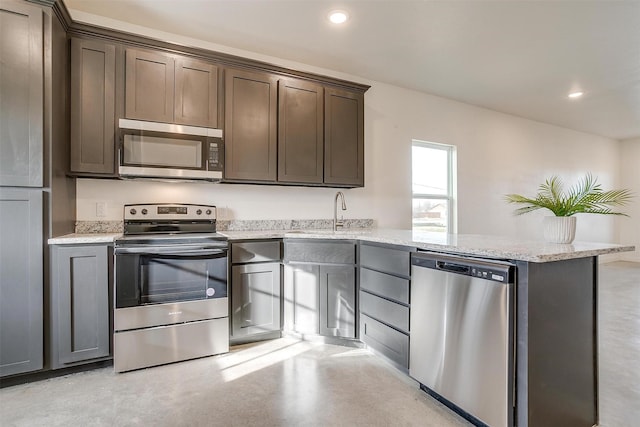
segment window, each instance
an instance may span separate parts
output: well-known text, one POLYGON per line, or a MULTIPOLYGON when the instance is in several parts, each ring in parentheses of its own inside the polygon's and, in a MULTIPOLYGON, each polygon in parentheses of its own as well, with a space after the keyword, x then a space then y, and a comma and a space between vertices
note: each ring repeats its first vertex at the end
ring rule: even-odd
POLYGON ((454 146, 433 143, 414 140, 412 144, 412 226, 414 231, 424 231, 448 233, 455 233, 455 183, 454 178, 455 150, 454 146))

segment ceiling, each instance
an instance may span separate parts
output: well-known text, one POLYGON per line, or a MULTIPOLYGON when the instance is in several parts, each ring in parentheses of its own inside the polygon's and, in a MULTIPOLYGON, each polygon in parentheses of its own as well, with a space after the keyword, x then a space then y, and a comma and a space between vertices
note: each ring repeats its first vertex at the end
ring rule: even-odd
POLYGON ((510 114, 616 139, 640 137, 640 1, 620 1, 555 0, 537 1, 509 0, 498 1, 348 0, 64 0, 72 15, 76 10, 223 45, 342 72, 448 98, 510 114), (326 19, 328 11, 334 8, 347 10, 351 17, 344 26, 337 27, 326 19), (584 92, 583 98, 572 100, 566 96, 576 89, 584 92))

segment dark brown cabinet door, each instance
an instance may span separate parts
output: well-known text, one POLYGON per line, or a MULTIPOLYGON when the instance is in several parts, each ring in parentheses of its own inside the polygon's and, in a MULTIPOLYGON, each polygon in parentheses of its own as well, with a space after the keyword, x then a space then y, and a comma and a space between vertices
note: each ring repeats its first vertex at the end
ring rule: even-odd
POLYGON ((179 58, 176 60, 175 79, 175 123, 213 128, 218 128, 218 69, 215 65, 200 61, 179 58))
POLYGON ((173 123, 174 113, 174 105, 175 61, 173 57, 157 52, 128 49, 126 55, 125 118, 173 123))
POLYGON ((316 183, 321 184, 323 180, 323 145, 323 89, 321 85, 294 79, 281 79, 279 83, 278 152, 278 181, 282 181, 298 183, 316 183))
POLYGON ((98 41, 75 39, 71 39, 71 171, 79 173, 114 174, 115 168, 115 46, 98 41))
POLYGON ((43 182, 43 17, 41 8, 24 2, 4 1, 0 4, 0 186, 41 187, 43 182))
POLYGON ((341 186, 356 187, 364 186, 364 94, 331 88, 325 88, 325 146, 324 169, 324 183, 341 186))
POLYGON ((268 73, 248 72, 230 69, 226 71, 225 86, 225 179, 230 181, 275 182, 277 175, 277 77, 268 73))

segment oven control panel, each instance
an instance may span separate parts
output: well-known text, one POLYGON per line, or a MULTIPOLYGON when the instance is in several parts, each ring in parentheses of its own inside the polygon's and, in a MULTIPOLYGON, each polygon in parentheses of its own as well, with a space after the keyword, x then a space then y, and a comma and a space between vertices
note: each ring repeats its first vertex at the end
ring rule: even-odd
POLYGON ((179 204, 132 204, 124 206, 124 220, 196 220, 201 219, 212 220, 216 220, 216 207, 211 205, 179 204))

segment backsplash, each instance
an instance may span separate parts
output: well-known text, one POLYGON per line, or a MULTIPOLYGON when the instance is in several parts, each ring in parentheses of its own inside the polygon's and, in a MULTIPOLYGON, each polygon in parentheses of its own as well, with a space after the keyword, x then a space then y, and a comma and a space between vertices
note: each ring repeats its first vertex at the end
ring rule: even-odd
MULTIPOLYGON (((217 231, 242 231, 265 230, 288 230, 311 229, 331 229, 333 226, 333 220, 327 219, 293 219, 289 220, 217 220, 217 231)), ((344 219, 344 228, 354 229, 365 228, 372 228, 374 225, 374 219, 344 219)))
POLYGON ((75 233, 80 234, 112 233, 122 233, 124 225, 123 226, 123 221, 76 221, 75 228, 75 233))
MULTIPOLYGON (((314 229, 331 229, 333 225, 333 220, 327 219, 290 219, 286 220, 217 220, 217 231, 242 231, 265 230, 291 230, 314 229)), ((114 233, 123 233, 123 221, 76 221, 75 232, 79 234, 114 233)), ((344 219, 344 229, 374 228, 374 219, 344 219)))

